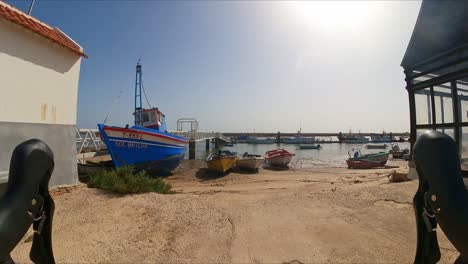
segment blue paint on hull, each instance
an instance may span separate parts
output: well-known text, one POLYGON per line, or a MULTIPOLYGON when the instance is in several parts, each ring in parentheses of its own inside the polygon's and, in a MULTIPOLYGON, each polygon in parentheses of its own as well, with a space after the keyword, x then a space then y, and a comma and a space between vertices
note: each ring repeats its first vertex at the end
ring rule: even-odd
MULTIPOLYGON (((164 143, 151 140, 117 137, 109 137, 104 129, 105 125, 99 124, 98 127, 101 133, 103 140, 106 144, 115 166, 118 167, 130 165, 138 169, 143 169, 149 172, 169 172, 175 169, 180 164, 184 157, 186 150, 185 144, 182 146, 179 144, 164 143)), ((159 135, 180 140, 186 140, 185 138, 167 133, 163 133, 158 131, 154 132, 148 129, 141 129, 138 127, 132 127, 131 130, 135 132, 135 130, 155 135, 159 135)))

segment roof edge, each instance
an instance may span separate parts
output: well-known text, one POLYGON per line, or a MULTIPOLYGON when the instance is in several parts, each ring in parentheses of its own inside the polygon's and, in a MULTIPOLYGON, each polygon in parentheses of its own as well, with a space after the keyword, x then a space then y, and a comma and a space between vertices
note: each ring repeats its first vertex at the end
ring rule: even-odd
MULTIPOLYGON (((409 48, 413 42, 414 40, 415 30, 413 30, 417 27, 418 23, 421 23, 420 20, 424 3, 424 0, 423 0, 421 4, 421 6, 419 10, 418 17, 417 15, 416 21, 413 28, 410 39, 406 48, 405 52, 403 56, 403 58, 400 64, 401 67, 405 68, 405 63, 407 55, 409 48)), ((408 66, 407 64, 406 66, 408 66)))

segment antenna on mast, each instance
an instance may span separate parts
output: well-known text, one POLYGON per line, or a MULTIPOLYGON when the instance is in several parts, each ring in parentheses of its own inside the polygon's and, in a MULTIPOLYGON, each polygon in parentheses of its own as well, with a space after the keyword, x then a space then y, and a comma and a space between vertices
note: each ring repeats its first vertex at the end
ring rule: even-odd
POLYGON ((31 15, 32 11, 35 1, 36 0, 32 0, 32 1, 29 8, 28 13, 28 15, 31 15))

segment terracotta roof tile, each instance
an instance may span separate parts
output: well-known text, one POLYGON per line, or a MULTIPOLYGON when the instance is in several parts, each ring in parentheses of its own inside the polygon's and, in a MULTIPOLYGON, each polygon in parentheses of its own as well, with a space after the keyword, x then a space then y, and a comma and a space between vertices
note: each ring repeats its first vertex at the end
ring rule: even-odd
POLYGON ((21 26, 43 37, 48 39, 53 42, 64 47, 70 51, 78 55, 87 58, 89 57, 82 51, 81 47, 72 40, 57 28, 53 28, 42 22, 9 5, 4 2, 0 0, 0 17, 1 17, 11 22, 21 26))

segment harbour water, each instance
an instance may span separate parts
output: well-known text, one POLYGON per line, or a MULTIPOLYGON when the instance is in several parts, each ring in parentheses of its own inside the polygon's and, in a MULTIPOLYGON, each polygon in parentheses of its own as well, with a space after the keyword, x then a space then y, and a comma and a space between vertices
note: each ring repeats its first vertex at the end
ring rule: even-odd
MULTIPOLYGON (((236 152, 241 155, 245 152, 252 154, 264 155, 266 151, 279 148, 283 148, 297 155, 293 158, 293 163, 300 163, 306 166, 310 165, 317 166, 336 166, 341 167, 346 165, 345 161, 348 157, 348 151, 354 149, 359 149, 363 153, 373 153, 383 151, 390 151, 392 143, 385 143, 389 146, 385 149, 366 149, 366 144, 351 144, 341 143, 320 144, 323 148, 319 150, 309 149, 299 149, 299 145, 291 144, 254 144, 238 143, 231 147, 223 145, 222 150, 228 150, 236 152)), ((208 154, 205 149, 205 142, 197 142, 196 147, 196 159, 204 159, 208 154)), ((394 144, 399 144, 400 149, 410 148, 410 144, 407 142, 399 142, 394 144)), ((210 144, 210 151, 214 151, 214 144, 210 144)), ((188 158, 188 154, 186 154, 186 159, 188 158)))

